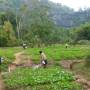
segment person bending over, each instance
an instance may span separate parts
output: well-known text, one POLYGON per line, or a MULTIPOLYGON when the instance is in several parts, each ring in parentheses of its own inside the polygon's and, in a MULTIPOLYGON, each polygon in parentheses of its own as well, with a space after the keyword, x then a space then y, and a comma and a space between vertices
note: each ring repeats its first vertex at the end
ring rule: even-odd
POLYGON ((39 51, 41 60, 41 64, 45 69, 47 65, 47 58, 44 52, 40 51, 39 51))

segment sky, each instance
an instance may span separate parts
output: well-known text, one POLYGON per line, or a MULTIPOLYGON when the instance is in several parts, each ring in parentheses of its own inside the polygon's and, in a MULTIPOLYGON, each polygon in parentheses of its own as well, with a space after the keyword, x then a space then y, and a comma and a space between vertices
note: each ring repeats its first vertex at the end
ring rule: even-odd
POLYGON ((90 0, 49 0, 54 2, 57 3, 62 3, 60 4, 68 6, 74 9, 76 11, 80 9, 78 8, 86 8, 90 7, 90 0))

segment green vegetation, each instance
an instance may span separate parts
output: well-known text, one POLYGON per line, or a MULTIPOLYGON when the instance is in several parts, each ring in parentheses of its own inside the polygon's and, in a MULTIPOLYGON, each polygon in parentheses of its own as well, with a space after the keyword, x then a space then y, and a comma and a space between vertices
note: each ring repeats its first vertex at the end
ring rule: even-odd
POLYGON ((20 46, 23 42, 27 44, 28 49, 24 50, 26 54, 21 57, 27 59, 29 55, 32 60, 33 60, 33 63, 40 63, 39 50, 40 50, 44 51, 48 59, 48 63, 54 62, 54 65, 51 65, 44 69, 42 68, 37 69, 29 68, 18 68, 14 71, 3 76, 7 89, 12 90, 82 90, 81 86, 80 85, 75 83, 74 81, 73 74, 67 72, 59 67, 56 66, 60 65, 60 61, 63 60, 82 60, 84 63, 80 63, 75 66, 74 67, 75 72, 78 73, 82 74, 89 78, 90 74, 90 24, 90 9, 83 10, 75 12, 70 8, 62 5, 53 3, 47 0, 0 0, 0 47, 4 47, 0 49, 0 57, 4 57, 4 61, 0 66, 0 71, 7 71, 8 67, 9 64, 12 63, 15 58, 14 54, 22 51, 22 49, 16 46, 20 46), (68 48, 65 48, 65 43, 69 44, 68 48), (84 60, 83 59, 85 59, 85 63, 84 60), (73 27, 76 26, 78 27, 73 27))
POLYGON ((9 48, 0 48, 0 56, 4 58, 4 60, 3 64, 0 65, 0 70, 5 70, 6 71, 8 67, 9 64, 12 63, 15 58, 14 54, 18 52, 22 51, 22 49, 17 47, 15 48, 11 48, 7 47, 9 48))
MULTIPOLYGON (((49 62, 55 61, 56 63, 61 60, 75 60, 86 59, 84 58, 88 57, 88 55, 90 52, 90 46, 88 45, 80 45, 72 46, 72 45, 67 48, 65 48, 65 45, 61 45, 55 44, 57 45, 47 46, 49 47, 37 48, 29 48, 25 50, 25 55, 27 55, 31 57, 31 58, 34 62, 35 63, 40 63, 40 61, 39 50, 43 50, 46 54, 48 59, 48 63, 49 62)), ((0 56, 4 57, 5 58, 5 62, 1 65, 0 64, 0 68, 3 70, 6 70, 8 64, 10 64, 15 58, 14 54, 23 50, 20 48, 1 48, 0 51, 0 56)))
POLYGON ((7 88, 11 89, 12 90, 12 89, 15 90, 13 89, 18 90, 43 90, 41 89, 46 90, 65 90, 63 89, 68 90, 73 90, 73 89, 77 90, 81 90, 81 89, 80 85, 76 84, 74 81, 73 75, 72 74, 67 72, 63 70, 58 67, 56 68, 50 68, 52 67, 44 69, 43 68, 37 69, 24 68, 15 70, 15 71, 6 75, 4 75, 4 80, 6 84, 7 88))
POLYGON ((22 49, 23 48, 15 47, 17 48, 6 47, 4 48, 0 48, 0 56, 4 57, 8 59, 12 59, 11 60, 15 58, 14 54, 21 51, 22 49))
POLYGON ((0 16, 0 47, 11 46, 17 46, 23 43, 24 42, 29 43, 27 44, 31 47, 36 47, 34 46, 40 47, 44 45, 49 45, 58 43, 63 44, 61 43, 82 44, 90 44, 90 21, 88 21, 90 17, 90 9, 84 10, 86 11, 81 11, 75 12, 71 9, 65 6, 64 6, 57 4, 51 3, 50 1, 46 0, 28 0, 26 4, 25 0, 21 1, 22 0, 12 0, 14 1, 8 0, 3 1, 5 2, 1 1, 0 4, 1 9, 0 16), (77 27, 68 28, 64 28, 69 26, 79 26, 77 27), (84 18, 82 21, 80 17, 82 17, 84 18), (77 16, 71 16, 75 14, 77 16), (64 24, 65 22, 65 25, 62 25, 64 24), (3 9, 6 8, 5 10, 3 9), (65 21, 68 20, 70 21, 65 21), (63 24, 62 23, 60 22, 63 22, 63 24), (70 24, 72 25, 67 25, 70 24), (69 19, 66 19, 67 18, 69 19), (74 19, 76 20, 73 20, 74 19), (65 27, 62 27, 63 26, 65 27))
MULTIPOLYGON (((82 90, 80 85, 76 84, 74 81, 73 74, 67 72, 62 69, 61 68, 54 65, 55 66, 51 66, 45 69, 41 68, 37 69, 29 68, 18 68, 14 71, 3 76, 4 78, 5 83, 8 89, 10 90, 14 89, 13 90, 43 90, 41 89, 46 90, 44 89, 51 90, 53 87, 53 90, 61 90, 65 89, 69 90, 73 90, 74 87, 77 90, 82 90)), ((55 61, 55 65, 58 61, 65 59, 68 60, 79 59, 83 59, 89 55, 90 47, 89 45, 82 45, 70 46, 70 44, 68 48, 65 48, 65 45, 61 45, 55 44, 57 45, 54 45, 42 48, 29 48, 25 50, 25 55, 27 56, 29 55, 35 63, 39 63, 40 62, 39 58, 40 60, 39 54, 39 50, 43 50, 46 54, 48 58, 48 62, 53 61, 55 61)), ((14 58, 14 54, 21 51, 21 48, 1 48, 0 51, 0 55, 5 57, 8 58, 8 62, 13 62, 14 58)), ((85 64, 80 64, 74 67, 75 71, 75 72, 79 73, 78 72, 86 76, 88 76, 90 75, 89 71, 90 69, 85 67, 85 64), (83 67, 83 72, 82 70, 83 67)), ((6 70, 8 64, 5 64, 5 63, 1 65, 0 66, 3 69, 1 70, 6 70)))
POLYGON ((77 43, 86 45, 84 44, 90 44, 89 40, 90 42, 90 23, 86 23, 81 25, 80 26, 75 28, 72 30, 71 29, 72 34, 71 32, 72 35, 71 35, 73 39, 71 40, 74 40, 74 44, 77 43))
POLYGON ((56 44, 58 45, 53 45, 49 47, 39 48, 30 48, 26 50, 26 54, 29 55, 30 55, 30 56, 33 60, 37 62, 38 61, 40 57, 39 56, 39 50, 43 50, 46 54, 47 55, 49 62, 50 60, 53 61, 67 60, 84 59, 87 55, 89 52, 90 54, 89 50, 90 52, 90 46, 88 45, 79 45, 73 46, 71 45, 67 48, 65 48, 65 45, 60 45, 56 44))

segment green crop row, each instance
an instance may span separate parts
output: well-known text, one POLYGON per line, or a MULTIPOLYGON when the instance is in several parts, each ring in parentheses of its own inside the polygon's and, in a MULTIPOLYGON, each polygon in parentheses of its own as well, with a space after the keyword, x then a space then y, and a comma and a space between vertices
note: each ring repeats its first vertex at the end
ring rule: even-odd
MULTIPOLYGON (((61 70, 60 68, 57 67, 57 68, 52 67, 54 68, 49 67, 51 68, 42 69, 44 68, 35 69, 25 68, 20 69, 20 68, 15 71, 12 73, 5 75, 4 76, 4 81, 6 84, 7 88, 11 89, 12 90, 14 88, 16 90, 20 90, 20 89, 21 88, 22 88, 28 87, 29 89, 27 90, 41 90, 42 86, 46 87, 42 90, 74 90, 74 89, 76 90, 80 90, 80 86, 78 85, 74 82, 74 78, 72 74, 64 71, 65 70, 61 70), (48 89, 47 88, 48 86, 48 89), (52 88, 54 89, 51 89, 52 88)), ((25 89, 21 89, 22 90, 26 90, 25 89)))
POLYGON ((45 51, 44 52, 46 53, 48 60, 49 60, 53 61, 52 60, 56 61, 65 60, 69 60, 80 59, 84 59, 88 54, 89 52, 90 54, 90 46, 84 45, 70 46, 67 48, 66 48, 62 45, 58 45, 60 46, 52 46, 41 48, 30 48, 26 50, 26 54, 30 55, 30 56, 34 61, 38 62, 39 59, 40 61, 39 50, 45 51))

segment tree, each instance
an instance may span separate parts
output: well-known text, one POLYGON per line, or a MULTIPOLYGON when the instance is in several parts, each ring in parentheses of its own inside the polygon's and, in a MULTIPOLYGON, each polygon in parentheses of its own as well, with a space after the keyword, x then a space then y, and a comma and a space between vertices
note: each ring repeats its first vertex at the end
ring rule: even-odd
POLYGON ((3 32, 5 33, 7 40, 7 45, 10 46, 17 44, 16 43, 16 39, 15 35, 12 24, 11 25, 10 21, 5 21, 3 27, 3 32), (11 44, 11 42, 12 42, 12 43, 11 44))
POLYGON ((38 2, 38 3, 35 7, 35 9, 34 7, 30 14, 30 20, 31 18, 30 22, 31 20, 30 27, 30 33, 34 35, 29 36, 31 37, 30 38, 32 37, 30 36, 33 36, 33 38, 37 38, 35 37, 38 36, 38 39, 43 43, 48 43, 49 42, 51 37, 50 36, 52 35, 50 35, 52 32, 54 28, 54 24, 49 16, 48 9, 48 7, 43 5, 38 2))
POLYGON ((0 47, 8 46, 7 45, 8 40, 7 37, 6 32, 4 31, 2 27, 0 27, 0 47))
POLYGON ((86 23, 85 25, 81 25, 76 31, 76 37, 77 35, 76 39, 77 41, 80 40, 90 40, 90 23, 86 23))

